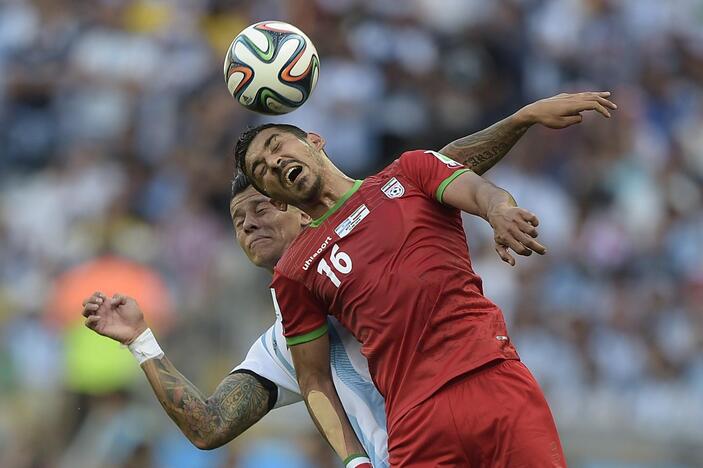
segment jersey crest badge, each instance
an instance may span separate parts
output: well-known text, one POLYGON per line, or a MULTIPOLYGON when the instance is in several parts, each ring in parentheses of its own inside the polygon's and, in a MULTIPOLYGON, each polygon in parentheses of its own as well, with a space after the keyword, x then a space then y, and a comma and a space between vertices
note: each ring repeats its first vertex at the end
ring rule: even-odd
POLYGON ((342 238, 349 234, 370 212, 366 205, 362 204, 347 218, 340 224, 339 224, 335 230, 336 234, 341 238, 342 238))
POLYGON ((440 153, 433 151, 426 151, 425 153, 431 154, 434 156, 443 163, 447 165, 447 166, 451 168, 454 167, 458 167, 462 166, 462 164, 440 153))
POLYGON ((397 180, 398 179, 394 177, 388 181, 381 189, 384 194, 390 199, 397 198, 401 197, 404 193, 405 190, 403 185, 397 180))

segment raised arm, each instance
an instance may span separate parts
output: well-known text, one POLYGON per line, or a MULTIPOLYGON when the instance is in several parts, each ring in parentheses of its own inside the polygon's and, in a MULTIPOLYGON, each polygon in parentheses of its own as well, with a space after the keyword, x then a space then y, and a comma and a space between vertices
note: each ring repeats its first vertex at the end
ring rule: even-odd
POLYGON ((469 171, 461 174, 444 189, 442 202, 446 204, 471 214, 479 216, 489 222, 494 231, 495 250, 504 261, 514 266, 515 260, 509 253, 508 248, 521 255, 528 256, 535 252, 541 255, 546 253, 546 248, 536 240, 539 220, 533 213, 518 207, 514 198, 506 191, 496 186, 475 173, 469 171))
POLYGON ((318 338, 301 344, 294 345, 290 348, 295 367, 300 390, 312 419, 320 432, 347 466, 371 467, 367 455, 352 428, 334 386, 331 374, 329 356, 329 338, 327 333, 318 338))
POLYGON ((617 109, 616 105, 607 99, 611 92, 583 92, 585 93, 569 94, 564 93, 529 104, 510 116, 479 132, 458 139, 443 147, 439 152, 458 162, 462 163, 480 175, 484 173, 502 159, 531 126, 538 123, 554 129, 560 129, 579 123, 582 119, 581 112, 589 110, 595 110, 607 118, 611 117, 608 109, 617 109))
MULTIPOLYGON (((233 373, 224 378, 213 394, 208 397, 178 371, 164 354, 160 354, 141 363, 141 367, 161 405, 169 416, 193 444, 200 449, 214 449, 232 440, 268 413, 270 392, 256 377, 245 373, 233 373)), ((86 318, 85 325, 97 333, 115 340, 123 344, 130 344, 147 330, 143 315, 136 301, 123 295, 109 299, 102 293, 97 292, 84 301, 83 314, 86 318)))

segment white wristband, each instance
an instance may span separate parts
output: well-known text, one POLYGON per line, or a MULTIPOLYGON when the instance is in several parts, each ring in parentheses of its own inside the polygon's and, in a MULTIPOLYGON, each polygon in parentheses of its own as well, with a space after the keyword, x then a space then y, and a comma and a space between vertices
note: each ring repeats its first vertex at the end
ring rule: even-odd
POLYGON ((140 365, 150 359, 163 357, 164 354, 152 332, 148 327, 147 329, 138 336, 133 342, 128 345, 128 348, 138 361, 140 365))
POLYGON ((349 456, 345 464, 345 468, 355 468, 359 467, 360 468, 371 467, 371 462, 369 458, 365 456, 358 455, 354 456, 349 456))

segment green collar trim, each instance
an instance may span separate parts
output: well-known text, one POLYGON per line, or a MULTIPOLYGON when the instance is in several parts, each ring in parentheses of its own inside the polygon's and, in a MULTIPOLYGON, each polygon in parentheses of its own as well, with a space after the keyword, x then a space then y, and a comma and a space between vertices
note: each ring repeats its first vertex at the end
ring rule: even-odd
POLYGON ((362 184, 363 180, 355 180, 354 185, 331 207, 320 217, 312 221, 309 226, 315 228, 319 226, 328 218, 333 214, 359 189, 362 184))

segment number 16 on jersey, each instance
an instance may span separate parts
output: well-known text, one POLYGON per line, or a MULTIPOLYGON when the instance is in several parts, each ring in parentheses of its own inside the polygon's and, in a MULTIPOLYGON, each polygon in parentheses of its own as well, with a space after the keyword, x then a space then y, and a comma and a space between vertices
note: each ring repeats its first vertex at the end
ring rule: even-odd
MULTIPOLYGON (((352 268, 352 260, 348 254, 339 250, 339 246, 335 244, 332 248, 330 259, 332 265, 336 271, 342 274, 347 274, 351 272, 352 268)), ((339 288, 341 282, 339 278, 329 265, 325 258, 322 258, 318 264, 317 271, 320 274, 324 274, 331 280, 335 287, 339 288)))

